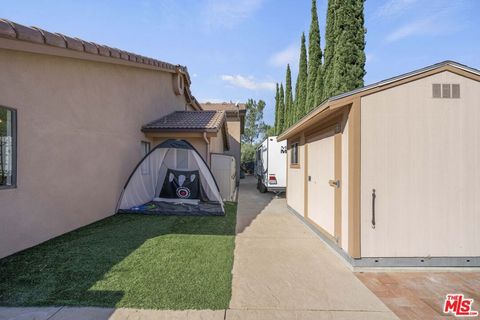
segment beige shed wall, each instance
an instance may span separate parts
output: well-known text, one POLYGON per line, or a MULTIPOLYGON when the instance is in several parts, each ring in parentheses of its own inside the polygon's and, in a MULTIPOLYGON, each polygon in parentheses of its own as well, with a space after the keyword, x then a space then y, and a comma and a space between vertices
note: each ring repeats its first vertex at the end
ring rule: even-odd
POLYGON ((146 139, 140 129, 143 124, 176 110, 185 110, 184 96, 175 96, 172 87, 172 76, 168 73, 111 64, 11 51, 1 49, 0 54, 0 105, 17 109, 18 121, 18 169, 16 189, 0 190, 0 258, 113 214, 122 188, 129 175, 141 157, 140 141, 146 139))
POLYGON ((299 143, 299 160, 300 168, 290 168, 291 151, 290 146, 292 140, 288 140, 287 165, 287 204, 293 209, 300 214, 303 215, 305 214, 304 207, 304 195, 305 187, 304 189, 305 177, 305 147, 303 143, 299 143))
POLYGON ((370 95, 362 98, 361 105, 361 253, 363 257, 373 257, 480 256, 480 196, 480 83, 449 72, 438 74, 370 95), (461 99, 432 99, 432 83, 455 83, 461 85, 461 99), (376 229, 371 228, 371 190, 376 188, 376 229))

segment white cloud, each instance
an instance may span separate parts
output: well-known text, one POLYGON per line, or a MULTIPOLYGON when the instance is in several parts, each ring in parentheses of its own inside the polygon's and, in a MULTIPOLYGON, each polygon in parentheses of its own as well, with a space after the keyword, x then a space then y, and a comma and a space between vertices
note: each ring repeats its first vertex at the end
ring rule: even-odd
POLYGON ((398 28, 389 34, 387 36, 387 41, 392 42, 406 38, 410 36, 421 35, 435 31, 432 24, 432 18, 425 18, 427 19, 422 19, 411 22, 404 25, 398 28))
POLYGON ((275 91, 277 85, 273 82, 263 81, 259 82, 255 81, 254 77, 250 76, 251 77, 247 77, 240 75, 221 75, 221 79, 226 82, 233 86, 251 90, 266 90, 275 91))
POLYGON ((203 11, 203 19, 208 27, 225 27, 230 28, 235 26, 253 15, 261 6, 264 0, 208 0, 203 11))
POLYGON ((403 25, 388 34, 386 38, 387 42, 394 42, 408 37, 417 36, 434 36, 450 34, 454 33, 462 29, 464 26, 457 21, 452 19, 441 12, 441 13, 424 18, 418 19, 403 25))
POLYGON ((287 64, 290 64, 290 66, 294 66, 298 61, 300 53, 300 50, 298 46, 294 44, 291 44, 291 45, 284 49, 272 55, 269 61, 270 64, 277 67, 286 67, 287 64))
POLYGON ((417 0, 388 0, 390 1, 386 1, 383 5, 378 8, 377 13, 376 11, 377 16, 385 18, 388 17, 399 15, 403 13, 408 10, 411 6, 417 2, 417 0))

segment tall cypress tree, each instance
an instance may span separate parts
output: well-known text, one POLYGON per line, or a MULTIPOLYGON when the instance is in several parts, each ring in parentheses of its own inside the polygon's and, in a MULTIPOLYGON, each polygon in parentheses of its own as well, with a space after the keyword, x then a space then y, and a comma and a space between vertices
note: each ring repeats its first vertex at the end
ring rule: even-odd
POLYGON ((316 77, 318 73, 318 69, 322 63, 322 54, 320 44, 320 35, 316 2, 316 0, 312 0, 312 4, 311 13, 312 16, 309 34, 308 61, 308 70, 307 91, 306 106, 305 111, 307 112, 315 107, 315 87, 316 77))
POLYGON ((287 64, 286 76, 285 97, 285 118, 284 122, 285 124, 285 128, 289 127, 290 126, 294 123, 294 119, 293 116, 294 112, 292 91, 291 74, 291 70, 289 64, 287 64))
POLYGON ((364 86, 363 78, 365 74, 365 55, 364 51, 365 45, 365 38, 364 15, 363 11, 364 5, 364 0, 336 0, 338 6, 335 15, 335 45, 333 67, 333 85, 331 88, 331 96, 342 93, 364 86))
POLYGON ((279 112, 279 87, 278 83, 276 83, 276 87, 275 102, 275 119, 274 124, 275 134, 279 134, 278 118, 279 112))
POLYGON ((334 91, 333 76, 333 66, 335 51, 335 43, 336 37, 335 30, 335 13, 337 9, 337 0, 329 0, 328 4, 326 20, 325 39, 324 61, 323 70, 323 87, 322 100, 326 99, 332 96, 334 91))
POLYGON ((280 85, 279 94, 279 107, 278 105, 279 110, 278 115, 278 125, 279 129, 277 134, 278 134, 284 131, 285 127, 285 109, 284 90, 282 82, 280 85))
POLYGON ((314 93, 314 106, 316 106, 320 105, 323 100, 323 94, 324 80, 323 71, 324 69, 322 65, 320 65, 317 71, 314 93))
POLYGON ((302 33, 301 42, 301 46, 299 64, 299 71, 296 84, 295 99, 295 112, 293 117, 295 122, 306 114, 305 108, 307 93, 307 85, 308 71, 307 56, 305 39, 305 35, 306 34, 302 33))

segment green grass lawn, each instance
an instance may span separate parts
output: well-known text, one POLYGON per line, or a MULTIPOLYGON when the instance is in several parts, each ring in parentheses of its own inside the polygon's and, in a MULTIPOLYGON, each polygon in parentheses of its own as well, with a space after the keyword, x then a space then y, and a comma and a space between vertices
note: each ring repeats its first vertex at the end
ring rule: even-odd
POLYGON ((64 235, 27 250, 0 260, 0 306, 33 306, 56 305, 122 307, 162 309, 226 309, 230 301, 236 214, 236 204, 226 203, 226 217, 172 217, 133 215, 116 215, 64 235))

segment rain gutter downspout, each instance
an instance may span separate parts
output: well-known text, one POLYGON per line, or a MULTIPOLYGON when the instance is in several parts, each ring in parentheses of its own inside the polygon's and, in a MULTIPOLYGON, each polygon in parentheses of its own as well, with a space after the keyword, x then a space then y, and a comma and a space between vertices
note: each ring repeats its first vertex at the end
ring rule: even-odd
POLYGON ((207 136, 207 133, 205 132, 203 132, 203 137, 205 141, 207 146, 206 154, 207 160, 206 158, 208 166, 210 167, 210 142, 207 136))

